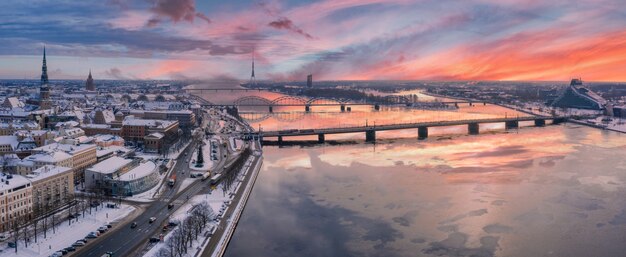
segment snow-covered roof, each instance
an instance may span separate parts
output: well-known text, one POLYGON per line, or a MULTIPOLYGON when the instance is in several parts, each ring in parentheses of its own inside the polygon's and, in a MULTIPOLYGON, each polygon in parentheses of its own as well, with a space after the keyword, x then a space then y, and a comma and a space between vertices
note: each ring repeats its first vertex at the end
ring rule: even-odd
POLYGON ((17 136, 0 136, 0 145, 9 145, 14 149, 16 148, 19 142, 17 138, 17 136))
POLYGON ((134 160, 130 159, 127 159, 120 157, 115 156, 110 158, 109 158, 98 163, 89 168, 90 171, 96 172, 104 174, 110 174, 120 169, 129 164, 134 160))
POLYGON ((150 134, 146 137, 150 137, 160 139, 164 137, 164 134, 156 132, 150 134))
POLYGON ((45 145, 34 149, 35 151, 48 152, 62 151, 67 153, 72 154, 78 153, 91 148, 95 148, 97 146, 94 144, 83 144, 77 145, 65 144, 57 143, 53 143, 51 144, 45 145))
POLYGON ((123 125, 126 126, 145 126, 149 127, 166 128, 178 121, 157 120, 147 119, 137 119, 133 118, 129 119, 128 118, 123 121, 123 125))
POLYGON ((11 189, 12 189, 26 185, 28 185, 31 183, 26 177, 18 175, 1 173, 0 176, 0 190, 5 191, 11 189))
POLYGON ((24 159, 27 160, 36 162, 51 163, 58 163, 69 159, 72 158, 71 155, 61 151, 55 151, 53 152, 46 152, 34 154, 27 157, 24 159))
POLYGON ((130 181, 138 179, 149 175, 154 172, 156 172, 156 167, 157 167, 155 163, 151 161, 150 161, 143 163, 129 171, 125 173, 119 177, 119 180, 124 181, 130 181))
POLYGON ((58 166, 50 165, 45 165, 33 171, 32 174, 27 175, 25 176, 33 182, 36 182, 56 175, 68 172, 71 172, 72 169, 67 167, 58 166))

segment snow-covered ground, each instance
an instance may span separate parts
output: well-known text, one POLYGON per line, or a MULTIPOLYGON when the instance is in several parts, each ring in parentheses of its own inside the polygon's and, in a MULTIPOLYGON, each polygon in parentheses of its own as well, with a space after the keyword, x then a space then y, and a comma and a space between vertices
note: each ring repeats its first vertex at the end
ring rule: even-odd
MULTIPOLYGON (((171 216, 170 220, 176 220, 180 221, 185 219, 189 214, 193 206, 203 203, 206 203, 210 206, 214 213, 219 214, 224 212, 233 196, 234 188, 229 192, 225 192, 221 187, 217 187, 211 194, 198 195, 191 198, 183 205, 171 216)), ((146 257, 152 257, 157 256, 158 251, 165 246, 165 242, 170 238, 173 233, 170 232, 166 234, 163 241, 156 244, 143 256, 146 257)), ((206 237, 200 236, 193 243, 194 248, 198 247, 205 241, 206 237)), ((218 223, 211 221, 207 227, 207 231, 212 230, 218 223)), ((195 255, 196 251, 191 250, 183 257, 191 257, 195 255)))
MULTIPOLYGON (((214 166, 214 162, 211 158, 211 152, 213 148, 211 145, 212 139, 209 139, 204 141, 205 145, 202 148, 203 159, 204 163, 202 167, 196 167, 196 165, 198 154, 198 149, 196 149, 193 153, 189 162, 189 168, 194 171, 211 172, 214 166)), ((218 155, 218 157, 220 153, 219 146, 216 150, 216 155, 218 155)))
POLYGON ((65 221, 59 224, 55 234, 52 234, 51 228, 48 232, 46 240, 40 232, 38 239, 38 243, 34 243, 34 237, 31 241, 28 248, 24 248, 23 240, 18 241, 18 251, 16 255, 14 248, 8 248, 7 242, 1 243, 3 252, 0 252, 0 257, 15 256, 23 257, 40 256, 48 256, 61 249, 70 246, 79 239, 82 239, 89 233, 108 223, 122 219, 131 213, 136 207, 122 204, 120 208, 113 209, 111 208, 98 208, 99 212, 92 211, 92 216, 86 211, 84 217, 80 217, 77 222, 73 220, 71 226, 65 221))

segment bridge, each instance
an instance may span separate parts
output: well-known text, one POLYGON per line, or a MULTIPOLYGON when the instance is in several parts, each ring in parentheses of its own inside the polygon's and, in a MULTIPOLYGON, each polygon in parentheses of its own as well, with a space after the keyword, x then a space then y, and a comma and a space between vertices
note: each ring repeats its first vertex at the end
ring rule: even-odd
POLYGON ((505 129, 513 129, 519 127, 519 122, 526 121, 534 121, 535 126, 545 126, 547 120, 552 120, 555 125, 566 121, 570 118, 566 116, 526 116, 528 117, 500 118, 477 119, 446 121, 420 122, 411 123, 380 125, 376 126, 361 126, 333 128, 281 130, 277 131, 262 131, 257 134, 262 138, 273 137, 277 137, 278 142, 282 144, 283 137, 294 136, 306 136, 317 135, 319 143, 325 143, 325 135, 330 134, 353 133, 365 133, 366 142, 374 142, 376 139, 376 131, 400 130, 405 129, 418 129, 418 139, 424 139, 428 137, 428 127, 436 127, 468 125, 468 133, 472 135, 479 134, 480 124, 489 123, 505 123, 505 129))
POLYGON ((282 96, 272 100, 258 96, 245 96, 237 99, 231 104, 216 104, 205 101, 204 100, 202 106, 205 107, 224 106, 247 107, 266 107, 270 113, 273 113, 275 107, 295 107, 293 106, 304 107, 304 112, 310 112, 313 106, 338 106, 342 112, 351 110, 350 106, 373 106, 375 110, 380 110, 380 106, 385 105, 406 105, 417 104, 434 103, 448 105, 454 105, 458 107, 459 104, 468 104, 471 106, 478 103, 487 104, 487 102, 481 101, 454 100, 452 101, 426 102, 413 102, 407 97, 399 95, 390 95, 384 97, 379 101, 375 102, 361 101, 356 101, 348 99, 322 98, 307 98, 296 96, 282 96))

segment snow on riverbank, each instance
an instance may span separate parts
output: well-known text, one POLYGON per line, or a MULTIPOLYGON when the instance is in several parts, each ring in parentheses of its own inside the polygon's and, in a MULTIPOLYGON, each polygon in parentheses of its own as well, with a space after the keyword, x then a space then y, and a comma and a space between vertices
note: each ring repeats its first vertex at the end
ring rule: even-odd
POLYGON ((111 222, 115 229, 115 222, 121 220, 133 211, 135 207, 122 204, 120 208, 109 208, 99 207, 97 212, 93 210, 91 216, 87 210, 83 218, 83 215, 76 221, 73 220, 70 226, 66 220, 57 226, 55 235, 51 229, 48 231, 46 240, 41 232, 38 238, 38 243, 34 243, 34 237, 31 241, 28 248, 24 248, 23 240, 18 241, 18 251, 16 254, 14 248, 8 248, 7 242, 2 243, 2 250, 0 257, 14 257, 49 256, 55 252, 71 245, 79 239, 83 239, 87 234, 98 229, 98 228, 111 222))

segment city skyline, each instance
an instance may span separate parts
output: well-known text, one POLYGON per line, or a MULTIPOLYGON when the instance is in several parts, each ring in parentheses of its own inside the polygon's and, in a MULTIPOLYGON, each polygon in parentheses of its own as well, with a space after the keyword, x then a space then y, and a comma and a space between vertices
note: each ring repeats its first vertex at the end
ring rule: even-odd
POLYGON ((253 48, 255 52, 257 79, 290 80, 304 80, 309 73, 321 80, 565 80, 578 76, 589 81, 626 81, 622 71, 626 66, 626 15, 619 10, 619 0, 592 1, 497 1, 483 0, 456 2, 396 0, 392 1, 286 1, 211 3, 204 1, 184 0, 78 2, 68 1, 32 1, 22 2, 9 0, 0 4, 0 15, 7 18, 0 26, 3 36, 0 40, 0 78, 35 79, 40 75, 41 55, 45 43, 47 50, 50 79, 85 79, 91 68, 95 79, 207 79, 224 78, 249 79, 253 48))

